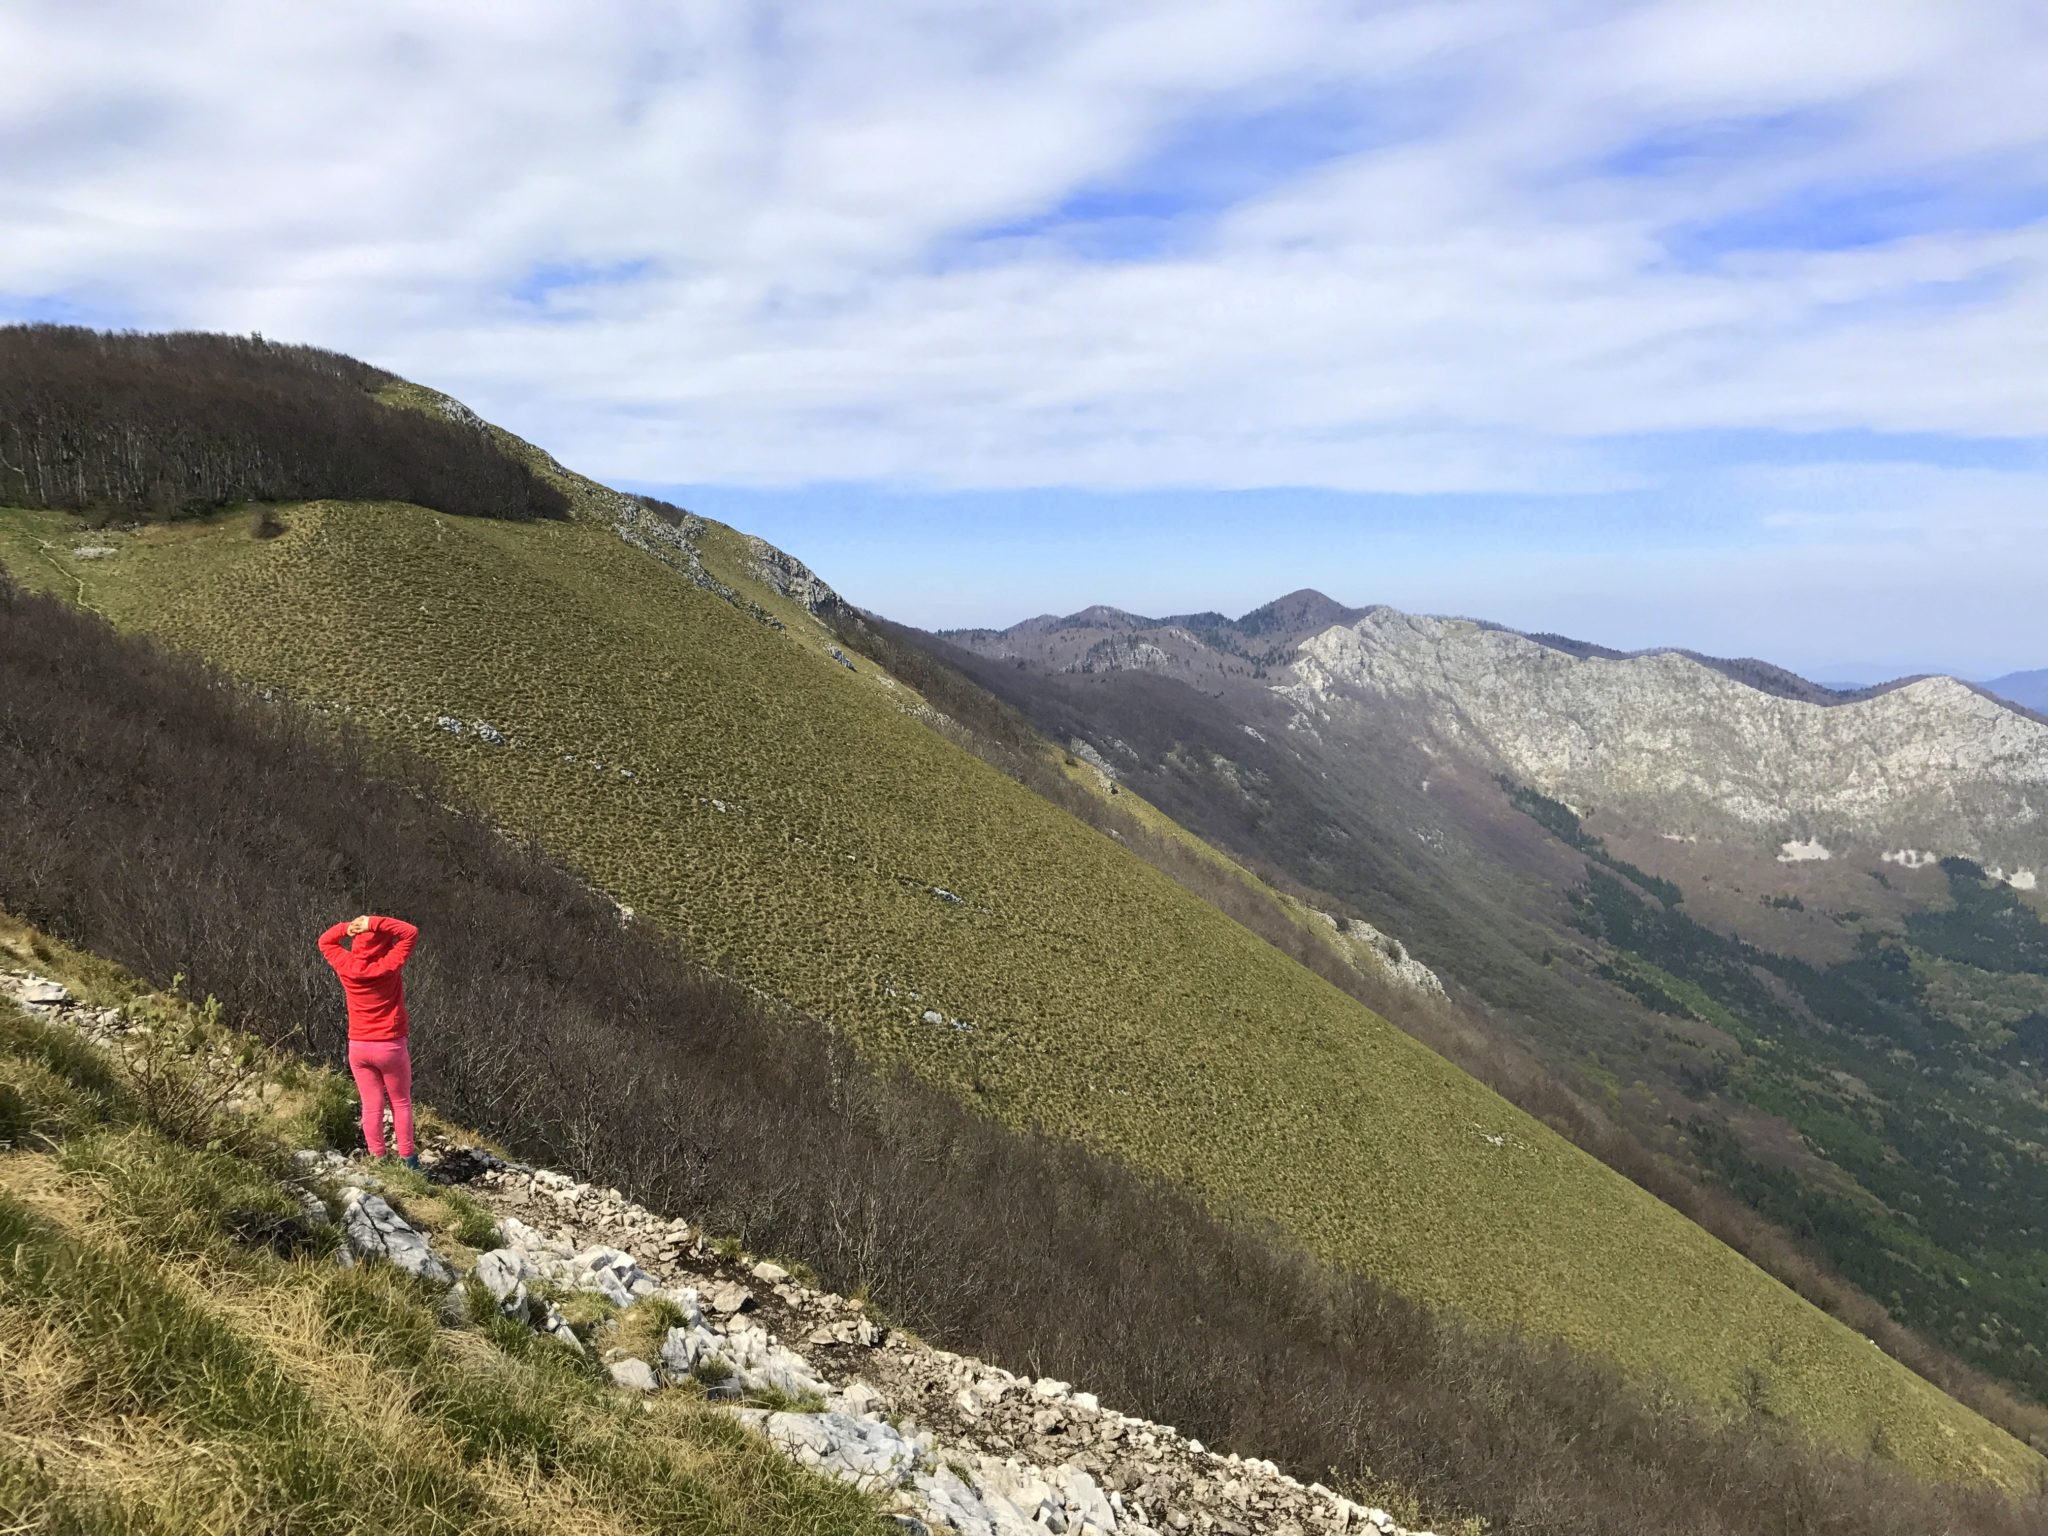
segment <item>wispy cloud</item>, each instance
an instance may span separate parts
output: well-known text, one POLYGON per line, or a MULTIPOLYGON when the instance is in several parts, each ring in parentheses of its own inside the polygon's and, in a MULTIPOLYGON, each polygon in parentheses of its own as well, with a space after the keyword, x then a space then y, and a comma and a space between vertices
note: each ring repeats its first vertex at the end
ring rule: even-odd
POLYGON ((10 7, 0 47, 34 64, 0 109, 11 220, 0 291, 48 296, 104 288, 148 318, 315 336, 379 356, 573 436, 568 448, 619 474, 737 480, 886 475, 948 483, 1296 483, 1368 488, 1599 486, 1602 436, 1709 426, 2036 434, 2048 419, 2048 381, 2019 340, 2048 326, 2048 122, 2036 105, 2048 30, 2028 6, 1975 3, 1324 4, 1311 0, 1079 8, 689 5, 279 8, 246 0, 193 12, 66 2, 10 7), (614 415, 671 420, 673 432, 617 431, 614 415))
MULTIPOLYGON (((250 0, 174 9, 116 0, 21 0, 0 13, 0 55, 19 62, 0 101, 0 305, 8 311, 258 330, 338 345, 448 388, 597 473, 644 481, 743 484, 867 481, 931 487, 1322 487, 1352 492, 1605 494, 1666 484, 1678 499, 1721 490, 1763 434, 1836 434, 1942 460, 1944 443, 2048 437, 2048 113, 2048 14, 2020 0, 1141 0, 1114 6, 760 2, 285 6, 250 0)), ((1955 514, 1954 482, 1891 480, 1885 516, 1930 525, 1955 514)))

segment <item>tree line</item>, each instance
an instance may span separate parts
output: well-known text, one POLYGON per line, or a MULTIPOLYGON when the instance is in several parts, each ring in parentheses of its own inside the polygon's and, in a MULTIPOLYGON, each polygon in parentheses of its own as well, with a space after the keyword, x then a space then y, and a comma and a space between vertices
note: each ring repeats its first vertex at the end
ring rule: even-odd
POLYGON ((315 348, 213 333, 104 333, 78 327, 39 324, 0 327, 0 504, 46 507, 127 519, 164 519, 239 503, 324 499, 402 501, 457 515, 525 519, 567 516, 567 498, 501 449, 483 427, 383 403, 375 394, 395 376, 349 357, 315 348))

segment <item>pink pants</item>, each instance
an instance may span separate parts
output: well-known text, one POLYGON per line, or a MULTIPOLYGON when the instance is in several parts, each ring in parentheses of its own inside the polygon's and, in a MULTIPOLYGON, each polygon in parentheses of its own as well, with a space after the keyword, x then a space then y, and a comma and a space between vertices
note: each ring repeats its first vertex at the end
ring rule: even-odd
POLYGON ((411 1096, 411 1069, 407 1042, 402 1039, 390 1041, 350 1041, 348 1061, 361 1098, 362 1128, 367 1149, 373 1157, 385 1156, 383 1121, 386 1098, 390 1102, 398 1155, 411 1156, 415 1150, 411 1096))

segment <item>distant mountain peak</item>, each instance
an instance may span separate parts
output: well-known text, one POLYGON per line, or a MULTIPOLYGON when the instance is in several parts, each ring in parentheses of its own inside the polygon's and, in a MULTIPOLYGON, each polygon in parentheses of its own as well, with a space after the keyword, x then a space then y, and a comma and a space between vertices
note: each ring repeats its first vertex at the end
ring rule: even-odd
POLYGON ((1056 621, 1055 627, 1063 629, 1080 628, 1094 628, 1124 630, 1153 627, 1158 621, 1108 605, 1096 604, 1066 616, 1056 621))
POLYGON ((1305 641, 1276 691, 1321 731, 1364 730, 1384 701, 1397 702, 1439 744, 1570 804, 1599 805, 1654 829, 1797 848, 1823 844, 1836 853, 1936 849, 1985 856, 2034 877, 2048 851, 2030 808, 2048 786, 2048 729, 1972 686, 1944 676, 1907 680, 1849 695, 1830 692, 1767 663, 1664 649, 1614 657, 1470 622, 1406 616, 1383 610, 1354 625, 1332 628, 1305 641))
POLYGON ((1302 588, 1267 603, 1242 616, 1235 625, 1242 634, 1253 636, 1282 632, 1296 633, 1324 628, 1333 624, 1350 622, 1361 616, 1365 610, 1347 607, 1314 588, 1302 588))

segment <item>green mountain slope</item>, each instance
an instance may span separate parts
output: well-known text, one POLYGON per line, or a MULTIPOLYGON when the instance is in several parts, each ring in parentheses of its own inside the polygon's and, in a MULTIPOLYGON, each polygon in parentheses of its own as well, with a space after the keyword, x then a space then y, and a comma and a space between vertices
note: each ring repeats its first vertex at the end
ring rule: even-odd
POLYGON ((1018 1123, 1035 1122, 1196 1186, 1225 1208, 1276 1221, 1321 1251, 1470 1317, 1568 1341, 1719 1400, 1759 1402, 1853 1445, 1879 1444, 1926 1471, 2023 1481, 2039 1460, 1608 1170, 1131 856, 930 730, 917 697, 860 657, 843 665, 822 625, 757 577, 748 543, 715 523, 671 527, 532 456, 576 504, 571 521, 515 523, 454 518, 403 505, 312 503, 282 509, 283 533, 255 539, 248 514, 89 536, 59 512, 0 511, 0 557, 18 576, 216 660, 253 683, 319 702, 428 754, 492 815, 562 851, 611 894, 721 967, 1018 1123), (619 537, 621 519, 667 563, 619 537))

